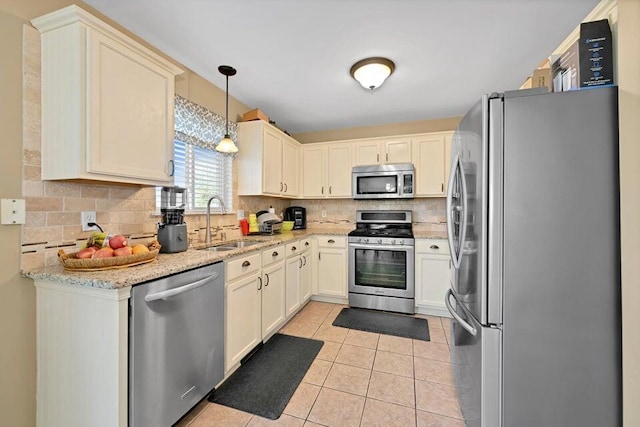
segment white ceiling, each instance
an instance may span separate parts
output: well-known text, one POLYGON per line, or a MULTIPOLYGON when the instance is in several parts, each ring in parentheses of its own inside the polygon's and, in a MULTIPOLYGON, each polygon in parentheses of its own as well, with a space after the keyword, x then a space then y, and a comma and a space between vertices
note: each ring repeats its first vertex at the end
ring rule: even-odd
POLYGON ((599 0, 194 0, 84 0, 89 4, 224 90, 225 82, 217 67, 223 64, 234 66, 239 72, 229 82, 230 95, 251 107, 258 107, 290 133, 384 124, 463 115, 482 93, 517 89, 541 60, 548 56, 595 6, 599 0), (383 86, 371 95, 350 77, 349 70, 353 63, 368 56, 385 56, 395 61, 396 69, 383 86))

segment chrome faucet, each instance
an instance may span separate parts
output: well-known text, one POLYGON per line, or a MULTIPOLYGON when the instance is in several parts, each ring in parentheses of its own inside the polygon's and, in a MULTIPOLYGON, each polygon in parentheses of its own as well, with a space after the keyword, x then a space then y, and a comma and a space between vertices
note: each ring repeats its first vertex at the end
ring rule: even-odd
POLYGON ((223 215, 227 214, 223 200, 217 195, 213 195, 207 202, 206 221, 206 226, 205 243, 211 243, 210 217, 210 209, 211 203, 214 199, 218 201, 220 205, 221 209, 221 214, 223 215))

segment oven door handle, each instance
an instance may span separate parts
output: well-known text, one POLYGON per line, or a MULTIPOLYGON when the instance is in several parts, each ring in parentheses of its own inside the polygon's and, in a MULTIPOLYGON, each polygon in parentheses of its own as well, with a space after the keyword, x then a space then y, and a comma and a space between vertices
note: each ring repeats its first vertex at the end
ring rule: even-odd
POLYGON ((366 244, 348 243, 349 247, 357 249, 378 250, 404 251, 414 250, 414 246, 398 245, 380 245, 376 244, 370 245, 366 244))

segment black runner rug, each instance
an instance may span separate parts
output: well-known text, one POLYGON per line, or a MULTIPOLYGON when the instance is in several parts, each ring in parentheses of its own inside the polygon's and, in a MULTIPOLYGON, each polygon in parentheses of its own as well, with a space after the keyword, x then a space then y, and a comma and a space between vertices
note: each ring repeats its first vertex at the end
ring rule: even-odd
POLYGON ((216 390, 209 396, 208 401, 217 403, 273 420, 279 418, 290 399, 313 361, 323 345, 323 341, 309 339, 280 334, 276 334, 257 351, 216 390))
POLYGON ((332 324, 336 326, 365 331, 415 339, 426 341, 430 340, 428 325, 427 319, 411 317, 410 316, 356 308, 343 308, 332 324))

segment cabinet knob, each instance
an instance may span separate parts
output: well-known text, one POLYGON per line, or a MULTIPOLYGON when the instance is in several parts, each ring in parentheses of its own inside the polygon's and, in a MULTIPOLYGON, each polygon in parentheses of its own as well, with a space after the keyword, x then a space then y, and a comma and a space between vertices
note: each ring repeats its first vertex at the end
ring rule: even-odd
POLYGON ((277 251, 275 251, 272 253, 272 257, 277 257, 279 255, 277 251))
POLYGON ((309 242, 305 242, 305 246, 309 246, 309 242))
POLYGON ((296 251, 297 249, 297 247, 293 246, 292 249, 292 251, 296 251))
POLYGON ((252 264, 248 261, 244 261, 242 264, 242 267, 247 267, 251 265, 252 264))
POLYGON ((434 244, 435 245, 431 245, 430 248, 431 249, 435 249, 433 250, 439 249, 439 246, 434 244))
POLYGON ((331 244, 335 243, 335 240, 331 239, 330 238, 327 242, 331 244))

